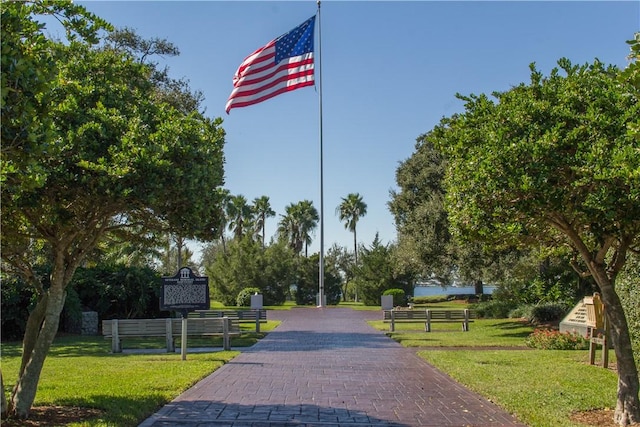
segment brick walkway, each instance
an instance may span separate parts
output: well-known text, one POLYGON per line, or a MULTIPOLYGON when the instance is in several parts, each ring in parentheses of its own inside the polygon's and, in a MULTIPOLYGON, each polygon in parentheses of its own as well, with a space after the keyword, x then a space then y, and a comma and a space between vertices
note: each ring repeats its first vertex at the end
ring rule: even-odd
POLYGON ((366 426, 520 426, 524 425, 495 405, 457 383, 416 356, 414 351, 404 348, 367 324, 366 320, 380 318, 380 312, 362 311, 340 308, 307 308, 287 311, 269 311, 269 319, 282 320, 282 324, 262 340, 182 394, 140 425, 144 427, 186 426, 197 427, 231 427, 366 426))

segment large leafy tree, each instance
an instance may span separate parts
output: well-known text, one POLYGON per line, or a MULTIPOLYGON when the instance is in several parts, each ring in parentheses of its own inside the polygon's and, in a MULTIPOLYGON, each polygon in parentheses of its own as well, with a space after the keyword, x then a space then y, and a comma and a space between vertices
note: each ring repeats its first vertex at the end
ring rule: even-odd
POLYGON ((417 139, 415 152, 411 157, 401 163, 396 172, 396 180, 399 190, 391 192, 390 210, 394 216, 398 235, 397 255, 400 262, 399 268, 408 271, 414 271, 423 277, 434 277, 446 284, 451 281, 451 275, 455 268, 455 256, 452 252, 452 241, 447 213, 444 206, 445 192, 443 186, 446 163, 444 157, 433 145, 429 138, 429 134, 424 134, 417 139))
POLYGON ((64 11, 70 22, 81 22, 68 13, 74 12, 91 26, 93 18, 77 6, 65 2, 37 3, 2 2, 2 93, 3 139, 13 142, 12 149, 2 150, 2 207, 2 261, 9 271, 22 277, 35 291, 36 305, 29 317, 23 342, 22 362, 8 408, 15 417, 27 418, 35 396, 42 367, 57 330, 69 283, 75 271, 100 242, 113 232, 137 234, 145 230, 172 231, 188 238, 209 236, 216 221, 218 198, 216 189, 223 184, 223 157, 224 131, 220 128, 221 121, 207 118, 197 111, 182 111, 158 98, 159 85, 152 79, 153 69, 119 49, 97 48, 77 40, 64 44, 45 39, 43 25, 36 23, 36 13, 64 11), (44 260, 52 266, 46 283, 35 273, 35 264, 44 260), (20 86, 25 74, 31 72, 37 84, 36 92, 20 86), (18 65, 27 60, 32 68, 28 70, 6 64, 18 65), (14 90, 27 100, 13 99, 14 90), (4 129, 5 111, 10 125, 4 129), (22 103, 17 111, 14 107, 14 101, 22 103), (14 28, 29 29, 14 34, 14 28), (5 42, 13 47, 5 50, 5 42))
POLYGON ((553 246, 570 245, 577 255, 573 267, 594 278, 604 301, 618 364, 619 381, 615 420, 621 425, 640 421, 640 413, 638 372, 633 356, 627 320, 615 287, 616 278, 623 267, 629 251, 640 250, 640 140, 627 129, 640 115, 638 92, 630 85, 621 82, 618 69, 596 62, 582 66, 575 66, 563 58, 547 78, 531 65, 531 82, 493 95, 494 100, 485 95, 459 96, 465 103, 465 112, 442 120, 433 132, 439 148, 445 151, 449 162, 446 181, 448 216, 456 230, 466 236, 501 246, 515 242, 533 243, 553 246))
POLYGON ((444 179, 446 167, 446 158, 433 144, 431 132, 417 138, 415 153, 400 164, 396 172, 396 179, 399 191, 391 191, 389 207, 394 216, 398 235, 398 243, 395 251, 397 271, 417 275, 423 278, 432 278, 445 285, 451 284, 455 280, 475 283, 475 294, 483 294, 483 281, 490 278, 496 280, 496 275, 488 275, 488 271, 495 271, 495 264, 501 255, 487 251, 481 244, 476 242, 462 241, 451 234, 449 221, 445 203, 444 179))
POLYGON ((341 202, 336 209, 336 212, 339 217, 339 219, 345 223, 345 228, 353 233, 354 251, 354 255, 356 266, 358 262, 357 243, 357 224, 360 218, 364 217, 367 212, 367 206, 360 194, 356 193, 351 193, 341 199, 341 202))

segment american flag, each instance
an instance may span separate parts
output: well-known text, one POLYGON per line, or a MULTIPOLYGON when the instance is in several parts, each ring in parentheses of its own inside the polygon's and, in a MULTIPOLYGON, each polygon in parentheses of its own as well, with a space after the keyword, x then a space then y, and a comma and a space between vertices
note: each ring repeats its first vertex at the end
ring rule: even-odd
POLYGON ((313 56, 315 15, 298 27, 270 42, 244 59, 233 78, 233 90, 227 101, 225 109, 227 113, 233 108, 249 106, 266 100, 283 93, 314 84, 314 61, 313 56))

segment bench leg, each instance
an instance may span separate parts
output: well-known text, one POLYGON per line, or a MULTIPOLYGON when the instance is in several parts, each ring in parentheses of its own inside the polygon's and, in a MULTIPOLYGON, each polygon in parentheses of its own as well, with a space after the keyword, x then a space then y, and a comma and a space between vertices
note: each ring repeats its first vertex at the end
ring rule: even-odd
POLYGON ((395 332, 395 312, 392 310, 390 313, 390 330, 391 332, 395 332))
POLYGON ((225 316, 223 319, 223 349, 228 352, 231 348, 230 343, 230 338, 229 334, 230 324, 229 318, 225 316))
POLYGON ((120 339, 116 336, 114 335, 112 338, 112 352, 115 353, 121 353, 122 351, 121 343, 120 339))
POLYGON ((112 320, 112 352, 115 353, 120 353, 122 352, 121 341, 119 335, 119 328, 118 321, 119 320, 116 319, 112 320))
POLYGON ((468 309, 465 309, 464 312, 463 331, 464 332, 470 331, 469 330, 469 323, 470 313, 468 309))
POLYGON ((167 317, 166 322, 166 344, 167 352, 170 353, 174 353, 175 351, 175 340, 173 336, 173 328, 172 319, 167 317))

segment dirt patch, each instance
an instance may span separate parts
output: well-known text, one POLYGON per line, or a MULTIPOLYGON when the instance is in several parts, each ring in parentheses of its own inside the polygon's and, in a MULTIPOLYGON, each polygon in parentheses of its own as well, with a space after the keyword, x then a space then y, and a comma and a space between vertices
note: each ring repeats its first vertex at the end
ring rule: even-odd
POLYGON ((618 427, 618 425, 614 423, 613 419, 614 413, 613 409, 595 409, 587 411, 577 412, 571 415, 570 419, 572 421, 590 426, 605 427, 618 427))
POLYGON ((103 411, 96 409, 90 408, 59 406, 41 406, 37 407, 33 407, 28 420, 20 420, 12 419, 2 420, 2 427, 55 427, 64 426, 73 423, 77 423, 96 418, 103 414, 103 411))

